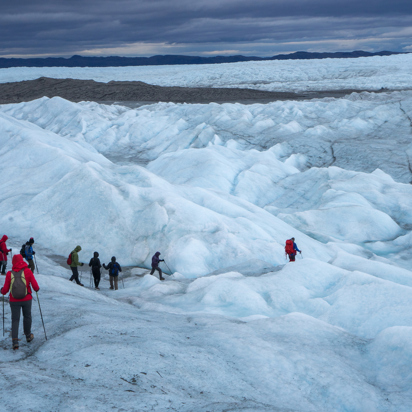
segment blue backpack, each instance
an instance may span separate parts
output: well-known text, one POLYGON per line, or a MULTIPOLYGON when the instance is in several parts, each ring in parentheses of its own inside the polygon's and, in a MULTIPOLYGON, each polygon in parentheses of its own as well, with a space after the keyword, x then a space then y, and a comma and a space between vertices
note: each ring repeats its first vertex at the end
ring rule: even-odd
POLYGON ((114 276, 118 276, 119 268, 119 266, 117 262, 114 262, 111 270, 111 275, 114 276))

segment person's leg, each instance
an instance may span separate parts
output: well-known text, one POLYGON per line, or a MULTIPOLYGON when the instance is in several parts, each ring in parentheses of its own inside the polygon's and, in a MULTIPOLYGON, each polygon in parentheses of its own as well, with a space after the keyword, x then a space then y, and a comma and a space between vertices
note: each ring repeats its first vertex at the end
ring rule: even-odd
POLYGON ((115 290, 118 290, 118 276, 115 276, 114 278, 114 282, 115 290))
POLYGON ((95 288, 99 287, 98 286, 98 282, 97 277, 98 276, 97 272, 95 268, 93 268, 92 271, 93 278, 94 280, 95 288))
POLYGON ((23 318, 23 322, 24 334, 25 334, 27 338, 31 333, 32 318, 31 315, 32 304, 32 300, 28 300, 21 303, 22 304, 23 318))
POLYGON ((82 284, 81 283, 79 280, 78 268, 76 267, 71 267, 72 272, 73 274, 71 278, 70 277, 71 282, 73 280, 75 280, 78 285, 82 284))
POLYGON ((162 270, 158 267, 155 269, 158 271, 159 275, 159 279, 162 280, 164 279, 162 275, 162 270))
POLYGON ((0 261, 1 273, 3 275, 7 274, 6 273, 7 261, 2 261, 1 263, 0 261))
POLYGON ((150 274, 151 275, 153 275, 155 270, 157 269, 154 267, 152 267, 150 274))
POLYGON ((28 260, 28 265, 30 270, 34 273, 35 269, 34 260, 32 259, 30 260, 28 260))
POLYGON ((114 289, 113 282, 114 277, 110 275, 110 289, 114 289))
POLYGON ((100 269, 97 271, 96 280, 96 286, 98 289, 99 285, 101 279, 101 276, 100 269))
POLYGON ((295 256, 296 255, 293 254, 289 255, 290 259, 290 262, 294 262, 295 260, 295 256))
POLYGON ((12 333, 12 338, 13 340, 18 339, 18 333, 20 316, 21 308, 21 302, 10 302, 11 313, 12 333))

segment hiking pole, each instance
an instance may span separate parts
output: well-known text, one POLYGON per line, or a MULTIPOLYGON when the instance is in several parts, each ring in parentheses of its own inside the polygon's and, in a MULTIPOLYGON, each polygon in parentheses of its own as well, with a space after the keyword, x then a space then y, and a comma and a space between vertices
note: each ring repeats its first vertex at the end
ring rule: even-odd
POLYGON ((41 318, 44 330, 45 336, 46 341, 47 339, 47 337, 44 323, 41 309, 39 297, 38 299, 38 293, 36 292, 37 299, 38 303, 41 316, 41 318))
POLYGON ((124 282, 123 277, 122 275, 122 279, 123 289, 124 287, 124 282))
POLYGON ((92 269, 90 269, 90 287, 92 287, 92 269))
POLYGON ((164 262, 168 269, 170 273, 171 275, 172 273, 172 272, 166 262, 164 260, 164 262))
POLYGON ((5 320, 4 313, 4 295, 2 296, 3 300, 3 337, 5 332, 4 331, 4 324, 5 320))
POLYGON ((37 265, 36 256, 34 255, 33 254, 34 258, 37 272, 38 275, 39 273, 38 266, 37 265))

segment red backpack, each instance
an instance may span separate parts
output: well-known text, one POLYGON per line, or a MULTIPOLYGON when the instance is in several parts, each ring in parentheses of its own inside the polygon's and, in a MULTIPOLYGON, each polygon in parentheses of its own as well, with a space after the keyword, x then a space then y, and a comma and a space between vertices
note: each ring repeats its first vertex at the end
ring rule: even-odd
POLYGON ((295 253, 294 245, 292 240, 290 239, 286 241, 286 243, 285 250, 286 254, 290 255, 295 253))
POLYGON ((67 264, 70 265, 71 265, 72 261, 72 254, 71 252, 67 260, 67 264))

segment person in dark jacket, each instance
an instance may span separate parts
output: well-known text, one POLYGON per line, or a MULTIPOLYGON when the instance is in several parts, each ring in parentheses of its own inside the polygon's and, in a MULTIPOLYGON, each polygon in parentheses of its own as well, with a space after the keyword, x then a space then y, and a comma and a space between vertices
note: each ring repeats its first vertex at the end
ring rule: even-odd
POLYGON ((152 269, 150 273, 152 275, 154 274, 155 270, 157 270, 159 274, 159 278, 160 280, 164 280, 164 278, 162 276, 162 271, 158 266, 160 262, 165 261, 159 257, 161 253, 157 251, 153 256, 152 259, 152 269))
POLYGON ((6 241, 7 241, 9 236, 5 235, 1 238, 0 243, 0 262, 1 274, 4 275, 6 274, 7 261, 7 257, 8 253, 12 251, 12 249, 7 249, 6 241))
POLYGON ((33 252, 33 246, 34 240, 35 239, 31 238, 30 239, 27 243, 26 241, 25 252, 25 258, 27 261, 30 269, 34 274, 35 268, 33 257, 35 254, 34 250, 33 252))
POLYGON ((71 253, 72 262, 71 262, 70 266, 72 271, 72 275, 70 279, 70 281, 71 281, 75 280, 78 285, 83 286, 84 286, 80 281, 79 279, 78 266, 83 266, 84 264, 85 263, 79 262, 78 252, 81 251, 81 246, 77 245, 75 248, 71 253))
POLYGON ((94 280, 96 290, 100 290, 98 286, 99 286, 100 281, 101 277, 101 273, 100 270, 102 266, 99 259, 99 254, 98 252, 94 252, 94 257, 90 259, 89 265, 91 268, 94 280))
POLYGON ((4 285, 0 292, 5 296, 10 290, 9 301, 11 310, 12 324, 12 335, 13 349, 19 349, 19 344, 18 333, 21 309, 22 310, 24 319, 23 322, 24 332, 27 342, 31 342, 35 336, 31 333, 32 317, 31 319, 32 297, 31 285, 36 292, 39 291, 39 287, 32 271, 28 267, 27 263, 24 262, 23 258, 20 254, 16 254, 12 260, 12 271, 7 272, 4 285), (20 276, 24 275, 27 289, 23 290, 28 293, 24 297, 19 299, 13 296, 16 291, 13 287, 19 281, 15 280, 19 276, 19 272, 21 272, 20 276))
POLYGON ((110 280, 110 289, 113 289, 118 290, 118 275, 119 271, 122 272, 122 270, 120 265, 117 261, 116 263, 116 258, 114 255, 111 259, 111 262, 106 266, 103 262, 103 267, 107 270, 109 270, 110 280))

